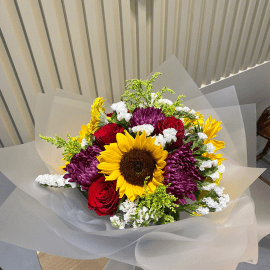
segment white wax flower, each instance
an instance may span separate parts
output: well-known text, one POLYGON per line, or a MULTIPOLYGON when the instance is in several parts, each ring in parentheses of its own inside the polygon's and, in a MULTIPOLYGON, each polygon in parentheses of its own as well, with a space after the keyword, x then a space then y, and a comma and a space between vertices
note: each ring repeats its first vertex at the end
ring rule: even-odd
POLYGON ((222 164, 218 166, 218 170, 220 173, 224 173, 225 171, 225 166, 222 164))
POLYGON ((216 186, 213 188, 216 193, 219 197, 223 195, 223 190, 226 188, 222 187, 216 186))
POLYGON ((202 201, 206 203, 208 207, 212 208, 216 208, 219 207, 219 203, 215 201, 210 197, 206 197, 208 198, 203 198, 202 201))
POLYGON ((173 103, 171 100, 167 99, 159 99, 159 101, 158 102, 162 104, 165 104, 172 105, 173 103))
POLYGON ((154 131, 154 127, 150 124, 142 124, 144 125, 140 125, 133 127, 132 126, 132 131, 135 133, 139 131, 140 132, 141 132, 145 131, 146 135, 147 136, 148 136, 154 131))
POLYGON ((203 186, 202 189, 205 190, 209 191, 215 188, 215 186, 218 186, 214 183, 212 183, 206 186, 203 186))
POLYGON ((215 180, 219 179, 219 175, 218 171, 208 176, 211 177, 215 182, 215 180))
POLYGON ((67 181, 71 179, 65 179, 64 180, 63 175, 57 175, 43 174, 45 175, 40 175, 34 180, 37 182, 41 184, 46 185, 53 187, 63 187, 68 184, 71 185, 72 188, 76 188, 77 186, 77 184, 75 183, 70 183, 67 181))
POLYGON ((177 130, 176 130, 173 128, 170 128, 163 130, 163 136, 166 142, 169 143, 173 141, 176 142, 177 138, 176 139, 177 130))
POLYGON ((212 143, 208 143, 207 145, 206 143, 207 148, 207 152, 210 154, 214 153, 215 149, 215 148, 212 143))
POLYGON ((183 111, 183 107, 175 107, 175 110, 178 111, 183 111))
POLYGON ((189 112, 191 110, 189 108, 185 106, 183 109, 184 112, 189 112))
POLYGON ((206 140, 208 137, 205 133, 201 132, 196 133, 198 134, 200 140, 201 139, 206 140))
POLYGON ((87 142, 87 141, 84 137, 82 140, 81 147, 84 147, 88 145, 87 142))
POLYGON ((217 167, 218 165, 218 160, 212 160, 212 165, 213 167, 217 167))
MULTIPOLYGON (((161 145, 162 148, 164 148, 166 143, 166 141, 163 136, 164 135, 161 134, 157 135, 154 143, 154 144, 158 146, 161 145)), ((151 138, 155 138, 155 136, 154 136, 151 138)))
POLYGON ((193 109, 189 111, 189 113, 195 115, 195 111, 193 109))
POLYGON ((203 161, 200 167, 198 168, 202 171, 204 171, 206 167, 207 168, 211 168, 212 164, 211 160, 206 160, 208 161, 203 161))
POLYGON ((209 213, 209 209, 210 208, 206 207, 199 206, 196 210, 197 213, 203 215, 208 215, 209 213))
POLYGON ((114 103, 111 105, 112 110, 116 111, 116 113, 123 112, 126 110, 127 110, 125 102, 121 101, 120 102, 114 103))

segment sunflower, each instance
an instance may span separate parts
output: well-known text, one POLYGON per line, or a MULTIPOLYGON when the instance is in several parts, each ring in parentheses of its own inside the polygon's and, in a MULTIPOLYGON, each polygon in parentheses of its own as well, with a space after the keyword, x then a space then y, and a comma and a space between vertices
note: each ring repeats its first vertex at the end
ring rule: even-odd
POLYGON ((215 149, 214 153, 219 150, 225 147, 225 143, 221 141, 213 140, 214 137, 216 137, 216 133, 220 130, 222 129, 221 122, 217 121, 214 119, 212 120, 211 114, 208 119, 206 121, 202 132, 206 134, 208 138, 204 141, 204 144, 212 143, 212 144, 215 148, 215 149))
POLYGON ((100 111, 105 112, 104 101, 102 97, 97 97, 99 98, 96 98, 92 106, 91 107, 91 118, 90 123, 87 124, 87 130, 83 124, 80 134, 80 138, 83 139, 82 136, 86 137, 86 136, 91 138, 95 132, 98 128, 100 111))
POLYGON ((199 126, 203 126, 204 122, 204 117, 201 113, 197 112, 195 112, 195 115, 199 117, 197 120, 197 118, 193 119, 191 119, 187 117, 184 118, 184 124, 186 125, 190 123, 193 124, 197 124, 195 125, 199 124, 199 126))
POLYGON ((85 137, 87 132, 87 126, 83 125, 81 127, 81 131, 79 133, 80 135, 78 139, 77 138, 78 142, 82 143, 82 141, 85 137))
POLYGON ((146 137, 145 130, 140 136, 138 131, 135 140, 125 129, 125 134, 118 133, 116 137, 117 142, 106 146, 104 151, 97 158, 100 163, 97 167, 105 176, 106 181, 110 181, 117 180, 116 190, 119 190, 119 197, 122 198, 124 194, 133 202, 137 196, 141 196, 145 193, 144 186, 145 179, 147 182, 147 186, 150 193, 153 193, 158 185, 162 185, 163 179, 163 172, 162 170, 166 164, 165 159, 167 158, 168 152, 162 149, 161 147, 154 144, 156 138, 146 137))

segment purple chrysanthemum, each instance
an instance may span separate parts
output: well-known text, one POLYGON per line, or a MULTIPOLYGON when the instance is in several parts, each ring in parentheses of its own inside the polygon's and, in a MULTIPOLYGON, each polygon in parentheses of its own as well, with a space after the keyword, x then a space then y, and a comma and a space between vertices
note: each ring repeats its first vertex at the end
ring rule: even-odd
POLYGON ((79 185, 81 185, 83 190, 88 190, 89 186, 99 177, 97 166, 99 163, 97 159, 96 158, 100 153, 102 151, 97 145, 93 145, 88 147, 84 150, 81 150, 81 152, 73 156, 71 160, 69 166, 68 164, 64 170, 68 172, 64 176, 64 178, 67 179, 72 178, 68 181, 71 182, 75 182, 79 185))
POLYGON ((182 146, 172 153, 168 155, 166 162, 166 169, 164 177, 165 178, 164 182, 166 185, 170 183, 172 184, 167 188, 168 192, 178 198, 181 204, 187 204, 185 197, 190 198, 192 200, 196 199, 193 193, 198 190, 198 188, 195 180, 201 180, 202 178, 195 165, 196 160, 193 156, 192 150, 190 149, 192 142, 182 146))
POLYGON ((132 127, 145 124, 151 124, 155 129, 156 131, 158 121, 163 120, 167 117, 163 114, 161 109, 157 109, 153 107, 148 107, 146 108, 137 108, 133 111, 132 116, 130 120, 130 127, 132 127))

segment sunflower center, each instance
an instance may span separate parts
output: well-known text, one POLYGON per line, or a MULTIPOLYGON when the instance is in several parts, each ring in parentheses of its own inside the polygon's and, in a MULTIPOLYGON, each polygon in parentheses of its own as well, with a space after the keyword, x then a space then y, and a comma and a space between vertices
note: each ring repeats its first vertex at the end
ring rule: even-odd
POLYGON ((139 186, 143 187, 144 185, 145 178, 149 176, 148 180, 146 181, 148 182, 152 181, 153 175, 153 173, 156 167, 156 162, 151 153, 148 151, 140 149, 131 149, 130 151, 124 154, 121 160, 120 165, 120 171, 121 173, 124 177, 127 182, 133 185, 139 186))
POLYGON ((141 161, 137 161, 139 162, 134 163, 133 168, 133 170, 137 173, 139 173, 143 171, 143 163, 141 161))

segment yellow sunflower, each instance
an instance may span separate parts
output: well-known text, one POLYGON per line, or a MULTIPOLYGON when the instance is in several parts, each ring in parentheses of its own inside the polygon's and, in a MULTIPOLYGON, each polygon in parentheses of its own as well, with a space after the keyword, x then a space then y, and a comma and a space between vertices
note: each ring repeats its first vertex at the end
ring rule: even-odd
POLYGON ((145 178, 149 177, 147 180, 147 185, 150 193, 153 193, 158 185, 162 185, 163 179, 163 172, 162 170, 166 164, 165 159, 167 158, 168 152, 162 149, 161 147, 154 144, 156 138, 146 137, 145 131, 140 135, 137 133, 135 140, 125 129, 125 134, 118 133, 116 137, 117 142, 106 146, 104 151, 97 158, 100 163, 97 167, 105 176, 106 181, 110 181, 117 180, 116 190, 119 190, 119 197, 122 198, 124 194, 133 202, 137 196, 142 196, 144 193, 144 184, 145 178))
POLYGON ((195 115, 199 117, 198 119, 189 119, 188 117, 184 118, 184 121, 185 125, 189 124, 189 123, 197 125, 198 124, 200 125, 198 126, 203 126, 204 124, 204 117, 201 113, 197 112, 195 112, 195 115))
POLYGON ((78 139, 77 137, 77 141, 80 143, 82 143, 82 141, 85 137, 87 132, 87 126, 83 125, 81 127, 81 131, 79 133, 80 135, 78 139))
POLYGON ((91 118, 90 123, 87 124, 87 128, 86 130, 84 124, 80 133, 80 139, 84 134, 84 137, 89 135, 90 139, 98 128, 99 120, 99 115, 101 110, 104 114, 105 112, 104 101, 102 97, 97 97, 99 98, 96 98, 92 106, 91 107, 91 118))
POLYGON ((221 122, 217 121, 214 119, 212 120, 211 114, 208 119, 206 121, 203 129, 203 133, 205 133, 208 137, 204 142, 204 144, 212 143, 212 144, 215 148, 215 149, 214 153, 219 150, 225 147, 225 143, 221 141, 213 140, 214 137, 216 137, 216 133, 220 130, 222 129, 221 122))

